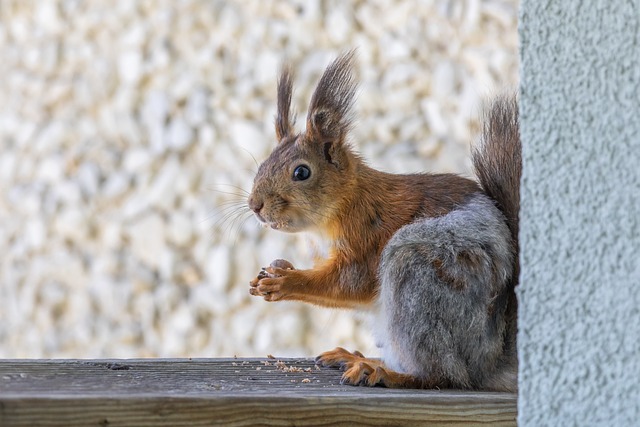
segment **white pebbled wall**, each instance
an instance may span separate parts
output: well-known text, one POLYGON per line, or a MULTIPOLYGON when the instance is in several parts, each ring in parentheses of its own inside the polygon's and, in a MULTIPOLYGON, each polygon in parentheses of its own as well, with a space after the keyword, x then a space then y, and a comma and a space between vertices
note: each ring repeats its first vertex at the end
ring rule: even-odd
POLYGON ((612 0, 591 2, 526 0, 522 3, 520 21, 521 65, 521 114, 523 149, 523 179, 521 215, 521 261, 519 354, 520 358, 519 425, 524 426, 637 426, 640 418, 640 6, 637 1, 612 0))

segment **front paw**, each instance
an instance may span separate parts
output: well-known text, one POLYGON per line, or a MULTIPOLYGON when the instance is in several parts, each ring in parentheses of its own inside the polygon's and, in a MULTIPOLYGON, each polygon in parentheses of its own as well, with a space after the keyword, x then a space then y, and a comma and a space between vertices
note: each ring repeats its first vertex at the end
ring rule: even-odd
POLYGON ((270 264, 270 266, 262 269, 255 279, 250 282, 250 294, 254 296, 261 296, 267 301, 278 301, 286 298, 288 294, 288 290, 291 280, 291 272, 295 270, 291 263, 282 259, 277 259, 270 264))

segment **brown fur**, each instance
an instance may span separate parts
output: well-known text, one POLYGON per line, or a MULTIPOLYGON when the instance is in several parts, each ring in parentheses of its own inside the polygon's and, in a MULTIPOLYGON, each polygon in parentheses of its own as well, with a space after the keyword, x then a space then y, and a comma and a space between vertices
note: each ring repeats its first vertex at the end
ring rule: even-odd
POLYGON ((252 294, 264 296, 269 302, 282 299, 302 301, 324 306, 349 308, 371 304, 377 293, 378 286, 377 271, 381 251, 393 234, 401 227, 419 217, 444 215, 463 202, 469 195, 480 191, 479 186, 473 181, 451 174, 425 174, 397 175, 381 172, 369 167, 350 148, 346 140, 353 119, 351 111, 356 90, 355 80, 352 74, 353 51, 338 58, 327 68, 312 97, 307 118, 307 130, 302 134, 294 134, 292 124, 295 120, 290 111, 292 88, 291 72, 285 68, 278 82, 278 111, 275 122, 276 134, 280 142, 268 159, 260 166, 248 205, 255 211, 261 206, 260 212, 278 211, 272 214, 275 226, 286 231, 299 231, 285 219, 287 213, 304 217, 314 210, 323 211, 305 223, 306 228, 313 228, 333 243, 328 258, 316 264, 313 269, 284 272, 281 276, 252 281, 252 294), (305 184, 289 182, 294 166, 301 162, 307 163, 322 176, 322 181, 297 193, 305 184), (294 213, 293 199, 303 205, 294 213))

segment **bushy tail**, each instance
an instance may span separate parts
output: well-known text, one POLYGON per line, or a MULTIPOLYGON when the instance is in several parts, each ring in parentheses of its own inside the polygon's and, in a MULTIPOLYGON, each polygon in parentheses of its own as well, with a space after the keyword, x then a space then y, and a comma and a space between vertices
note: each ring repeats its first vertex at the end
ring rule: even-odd
MULTIPOLYGON (((493 100, 484 114, 482 137, 472 152, 472 161, 476 175, 483 189, 496 203, 505 216, 517 251, 519 247, 518 234, 519 227, 520 183, 522 163, 521 158, 521 145, 519 131, 519 125, 518 104, 516 96, 500 96, 493 100)), ((517 257, 514 268, 513 285, 517 284, 519 269, 517 257)))

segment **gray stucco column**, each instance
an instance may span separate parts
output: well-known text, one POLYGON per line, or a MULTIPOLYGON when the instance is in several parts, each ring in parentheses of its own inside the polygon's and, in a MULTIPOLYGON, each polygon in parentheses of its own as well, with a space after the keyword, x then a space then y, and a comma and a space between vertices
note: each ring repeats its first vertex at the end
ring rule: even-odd
POLYGON ((519 425, 526 426, 559 425, 604 425, 609 426, 640 425, 640 0, 560 1, 522 0, 520 25, 521 55, 521 129, 523 145, 523 181, 521 211, 521 284, 519 288, 519 354, 520 360, 519 425))

